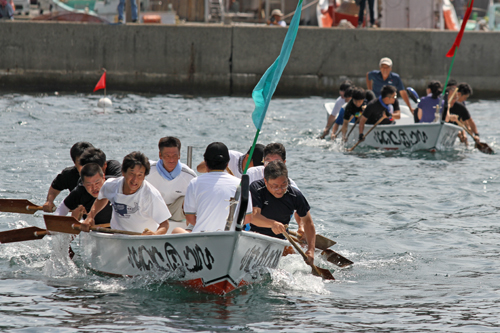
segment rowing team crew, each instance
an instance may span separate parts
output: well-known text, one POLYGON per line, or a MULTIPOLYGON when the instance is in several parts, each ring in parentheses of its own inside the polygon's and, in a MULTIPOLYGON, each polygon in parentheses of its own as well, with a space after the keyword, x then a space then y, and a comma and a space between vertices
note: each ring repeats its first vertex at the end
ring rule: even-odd
MULTIPOLYGON (((249 161, 250 150, 246 154, 230 150, 222 142, 214 142, 207 146, 203 162, 196 168, 202 175, 198 176, 191 168, 180 162, 181 141, 174 137, 165 137, 158 140, 159 159, 151 162, 143 153, 136 151, 125 156, 121 164, 115 160, 107 160, 103 151, 86 142, 78 142, 69 150, 74 166, 65 169, 53 180, 47 196, 47 201, 43 206, 44 211, 51 212, 55 209, 54 200, 61 191, 68 189, 70 193, 55 211, 55 215, 66 215, 71 212, 72 216, 79 220, 85 218, 81 230, 88 231, 92 225, 110 223, 113 229, 139 232, 145 235, 156 235, 169 233, 208 232, 225 230, 226 220, 237 220, 232 216, 228 217, 230 201, 234 196, 247 163, 251 194, 244 221, 247 230, 283 239, 293 214, 299 226, 298 233, 307 240, 308 246, 306 253, 310 264, 314 262, 315 230, 308 202, 296 185, 288 176, 285 147, 279 143, 272 143, 265 146, 257 144, 249 161), (177 227, 169 232, 169 221, 186 222, 186 228, 177 227)), ((236 229, 234 223, 230 230, 236 229)))
MULTIPOLYGON (((407 91, 405 89, 400 76, 392 71, 393 62, 390 58, 384 57, 379 61, 379 70, 374 70, 366 74, 366 83, 368 90, 355 87, 351 81, 347 80, 340 85, 339 95, 331 114, 328 118, 326 126, 320 138, 324 138, 332 128, 331 140, 335 140, 339 133, 338 129, 341 125, 342 137, 345 142, 348 122, 359 123, 359 141, 364 139, 363 133, 365 124, 373 125, 381 120, 380 124, 393 124, 395 119, 400 119, 400 109, 397 97, 398 91, 414 116, 415 123, 428 123, 440 120, 455 123, 461 121, 472 134, 476 143, 480 143, 478 130, 465 105, 466 101, 472 94, 472 88, 466 83, 457 84, 456 80, 450 80, 447 85, 445 98, 441 102, 439 97, 443 91, 443 85, 438 81, 431 81, 426 91, 427 95, 420 100, 417 109, 413 110, 410 104, 407 91)), ((459 137, 461 141, 467 143, 465 131, 459 131, 459 137)))

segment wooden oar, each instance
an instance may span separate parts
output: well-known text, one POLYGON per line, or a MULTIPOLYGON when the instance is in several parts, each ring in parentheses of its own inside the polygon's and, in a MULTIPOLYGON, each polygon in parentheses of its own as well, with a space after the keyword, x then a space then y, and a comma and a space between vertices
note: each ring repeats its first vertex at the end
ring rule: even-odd
POLYGON ((330 249, 325 249, 321 254, 326 257, 326 260, 340 267, 345 267, 353 264, 354 263, 350 260, 344 257, 338 253, 330 249))
POLYGON ((476 142, 473 134, 463 122, 459 120, 457 120, 457 122, 459 125, 461 127, 470 135, 475 142, 475 147, 482 152, 486 154, 493 154, 494 152, 492 148, 487 144, 483 142, 476 142))
MULTIPOLYGON (((81 231, 81 227, 82 223, 79 223, 77 220, 70 216, 44 215, 45 224, 48 230, 58 232, 73 234, 79 234, 81 231)), ((137 235, 141 235, 141 233, 134 232, 128 231, 105 228, 101 226, 91 226, 90 230, 99 232, 115 234, 137 235)))
MULTIPOLYGON (((325 250, 332 246, 336 244, 336 242, 321 235, 317 234, 316 235, 315 241, 316 243, 316 248, 318 249, 325 250)), ((294 231, 289 230, 288 233, 296 237, 299 237, 298 233, 294 231)))
MULTIPOLYGON (((330 249, 325 249, 327 250, 323 250, 321 254, 324 255, 326 260, 340 267, 345 267, 353 264, 353 262, 334 251, 330 249)), ((290 236, 296 243, 307 244, 307 242, 302 242, 298 239, 293 236, 290 236)))
POLYGON ((345 140, 347 142, 348 139, 350 135, 356 126, 359 122, 361 117, 361 114, 357 119, 350 131, 348 133, 345 140))
POLYGON ((356 148, 368 135, 371 131, 377 127, 386 117, 384 114, 373 126, 363 137, 363 139, 359 140, 358 141, 354 146, 347 150, 349 152, 350 152, 356 148))
POLYGON ((49 234, 47 230, 36 227, 26 227, 28 228, 17 229, 0 232, 0 243, 7 243, 25 241, 41 239, 46 235, 49 234))
MULTIPOLYGON (((312 273, 315 275, 322 277, 323 279, 330 280, 335 280, 335 279, 330 271, 326 269, 320 268, 316 266, 313 264, 311 264, 312 269, 312 273)), ((292 245, 302 256, 304 260, 307 264, 308 257, 307 256, 302 249, 290 236, 287 232, 282 233, 292 245)))
POLYGON ((0 211, 5 212, 19 213, 32 214, 39 210, 43 210, 43 207, 34 204, 28 200, 24 199, 0 199, 0 211))

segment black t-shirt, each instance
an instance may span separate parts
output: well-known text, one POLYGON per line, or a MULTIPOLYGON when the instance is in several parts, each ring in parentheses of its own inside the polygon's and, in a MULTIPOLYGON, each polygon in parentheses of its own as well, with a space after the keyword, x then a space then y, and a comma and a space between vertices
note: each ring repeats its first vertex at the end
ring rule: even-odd
MULTIPOLYGON (((250 190, 252 198, 253 207, 257 207, 261 209, 261 214, 265 217, 287 225, 295 210, 301 218, 306 216, 310 209, 310 207, 307 201, 301 192, 296 188, 289 185, 287 191, 282 198, 276 198, 268 191, 263 179, 251 183, 250 190)), ((285 237, 280 234, 278 235, 274 234, 271 228, 265 228, 256 226, 252 224, 250 230, 273 237, 284 239, 285 237)))
POLYGON ((121 177, 122 176, 121 169, 121 164, 119 161, 113 160, 108 160, 105 174, 107 176, 121 177))
MULTIPOLYGON (((61 173, 56 176, 51 185, 51 187, 59 191, 67 190, 71 191, 77 187, 80 183, 80 175, 75 165, 71 167, 68 167, 62 170, 61 173)), ((105 175, 110 176, 118 177, 122 176, 121 171, 121 163, 115 160, 108 160, 105 175)))
MULTIPOLYGON (((393 117, 386 108, 380 103, 379 99, 376 99, 369 102, 366 108, 363 113, 363 116, 367 118, 366 124, 371 125, 375 124, 384 114, 389 118, 393 117)), ((399 110, 399 105, 397 99, 393 105, 395 111, 399 110), (397 110, 396 108, 397 105, 397 110)), ((386 124, 390 123, 389 119, 385 119, 381 124, 386 124)))
MULTIPOLYGON (((76 209, 79 205, 83 205, 88 213, 96 199, 90 194, 88 192, 83 185, 79 184, 64 200, 64 204, 71 210, 76 209)), ((101 224, 110 223, 111 218, 112 214, 112 207, 110 201, 96 216, 95 219, 95 224, 101 224)))
POLYGON ((359 115, 363 113, 362 107, 364 104, 364 103, 359 107, 357 107, 354 103, 352 98, 347 104, 344 110, 345 110, 344 115, 344 120, 350 120, 351 116, 352 116, 356 117, 353 119, 357 119, 359 116, 359 115))
POLYGON ((455 102, 453 106, 453 107, 450 108, 450 114, 454 114, 458 116, 460 121, 466 121, 471 118, 470 114, 467 109, 464 105, 458 102, 455 102))
POLYGON ((77 186, 80 178, 79 172, 75 166, 74 166, 63 169, 56 177, 52 182, 51 187, 59 191, 67 190, 71 191, 77 186))

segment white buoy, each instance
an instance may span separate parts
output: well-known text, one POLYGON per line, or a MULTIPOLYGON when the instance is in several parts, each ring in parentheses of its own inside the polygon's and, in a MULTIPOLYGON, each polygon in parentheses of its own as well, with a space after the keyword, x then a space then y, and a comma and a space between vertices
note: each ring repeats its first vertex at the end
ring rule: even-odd
POLYGON ((104 97, 98 100, 97 106, 103 108, 108 108, 112 106, 112 103, 110 99, 106 97, 104 97))

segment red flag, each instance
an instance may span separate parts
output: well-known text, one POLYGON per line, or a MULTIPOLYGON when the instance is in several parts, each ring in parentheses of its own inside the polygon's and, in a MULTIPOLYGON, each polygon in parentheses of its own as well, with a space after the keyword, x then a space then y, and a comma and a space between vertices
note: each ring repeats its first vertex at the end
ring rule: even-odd
POLYGON ((94 89, 94 92, 101 89, 106 89, 106 72, 104 72, 94 89))
POLYGON ((471 14, 474 0, 470 0, 470 1, 462 23, 461 28, 458 34, 454 43, 446 55, 446 57, 453 57, 456 49, 458 49, 460 45, 464 32, 465 26, 471 14))

